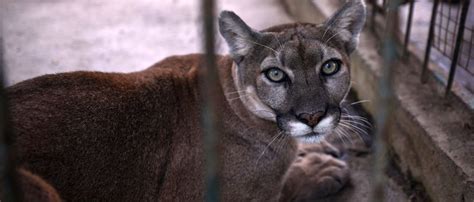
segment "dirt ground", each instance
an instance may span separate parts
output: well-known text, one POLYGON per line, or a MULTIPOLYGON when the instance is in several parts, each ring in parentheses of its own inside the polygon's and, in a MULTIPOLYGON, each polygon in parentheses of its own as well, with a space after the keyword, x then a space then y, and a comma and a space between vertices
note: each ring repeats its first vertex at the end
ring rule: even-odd
MULTIPOLYGON (((26 79, 46 74, 81 70, 115 72, 129 72, 141 70, 166 57, 171 55, 201 52, 201 42, 199 10, 199 1, 177 0, 136 0, 132 1, 122 0, 107 1, 93 0, 44 0, 40 1, 30 0, 2 0, 3 35, 5 43, 7 72, 7 84, 11 85, 26 79)), ((286 23, 292 21, 279 4, 277 0, 261 0, 257 1, 247 0, 222 0, 218 6, 220 10, 226 9, 235 11, 251 26, 256 29, 262 29, 272 25, 286 23)), ((338 196, 327 199, 329 201, 367 201, 370 189, 371 162, 372 154, 360 152, 349 153, 348 157, 352 171, 352 183, 338 196)), ((396 183, 391 180, 387 186, 386 201, 407 201, 407 197, 396 183)), ((224 54, 227 50, 220 37, 217 45, 219 52, 224 54)))

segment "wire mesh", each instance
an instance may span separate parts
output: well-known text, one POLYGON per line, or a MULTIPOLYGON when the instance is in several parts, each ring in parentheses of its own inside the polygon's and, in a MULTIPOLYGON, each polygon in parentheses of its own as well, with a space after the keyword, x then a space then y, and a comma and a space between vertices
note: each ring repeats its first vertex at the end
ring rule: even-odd
MULTIPOLYGON (((428 35, 423 62, 421 77, 422 82, 427 82, 428 63, 433 62, 447 71, 446 83, 446 95, 450 90, 455 80, 465 88, 474 93, 474 26, 474 14, 470 6, 470 0, 433 0, 433 4, 428 35)), ((409 7, 408 18, 405 30, 406 30, 404 38, 405 56, 409 56, 408 49, 409 43, 415 43, 409 39, 411 34, 413 16, 415 11, 414 6, 415 0, 403 0, 402 3, 410 3, 409 7)), ((371 0, 368 1, 372 8, 372 21, 374 21, 376 15, 381 15, 385 18, 387 14, 384 9, 389 1, 385 0, 371 0)))
POLYGON ((453 10, 453 6, 448 6, 441 2, 438 12, 438 17, 435 23, 435 43, 433 43, 433 47, 435 48, 446 57, 452 58, 452 55, 454 47, 456 34, 456 29, 459 23, 457 20, 460 13, 458 9, 453 10))
MULTIPOLYGON (((463 0, 460 7, 457 11, 453 18, 450 12, 446 17, 446 13, 445 14, 444 9, 440 11, 441 15, 447 18, 446 20, 447 22, 445 27, 445 31, 447 37, 450 27, 448 22, 453 21, 456 23, 454 27, 454 31, 456 32, 455 45, 453 52, 452 57, 448 57, 450 60, 451 65, 450 67, 447 86, 446 89, 446 96, 450 91, 454 80, 455 72, 456 74, 456 69, 462 56, 463 55, 459 53, 462 51, 462 47, 464 40, 463 41, 465 31, 466 23, 466 19, 468 14, 469 8, 470 0, 463 0), (458 11, 461 10, 461 12, 458 11)), ((444 51, 446 52, 446 48, 448 39, 445 36, 445 47, 444 51)), ((471 74, 469 81, 473 78, 471 74)), ((439 29, 443 29, 442 25, 439 29)), ((449 12, 451 10, 451 6, 450 8, 449 12)), ((470 55, 470 53, 467 54, 470 55)))
POLYGON ((441 59, 446 60, 450 63, 449 74, 447 80, 446 94, 448 94, 455 79, 456 69, 457 67, 461 67, 464 75, 463 78, 469 80, 474 80, 474 72, 471 57, 473 59, 472 46, 474 46, 473 39, 473 34, 474 24, 466 24, 466 23, 469 10, 470 0, 460 0, 462 1, 447 0, 440 2, 437 0, 433 9, 432 20, 430 27, 430 34, 428 40, 423 69, 423 76, 426 72, 428 61, 431 55, 430 50, 432 48, 444 58, 441 59))

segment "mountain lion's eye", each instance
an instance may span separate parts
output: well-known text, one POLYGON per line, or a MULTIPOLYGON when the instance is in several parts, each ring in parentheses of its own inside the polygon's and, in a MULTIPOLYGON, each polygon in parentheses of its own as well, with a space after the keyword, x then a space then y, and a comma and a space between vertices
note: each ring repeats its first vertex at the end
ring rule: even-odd
POLYGON ((265 70, 265 75, 267 78, 268 79, 273 82, 281 82, 285 80, 286 80, 287 76, 283 71, 277 68, 271 68, 266 71, 265 70))
POLYGON ((340 68, 341 64, 342 63, 338 60, 333 59, 328 61, 323 64, 322 69, 321 71, 323 75, 328 76, 330 76, 338 72, 340 68))

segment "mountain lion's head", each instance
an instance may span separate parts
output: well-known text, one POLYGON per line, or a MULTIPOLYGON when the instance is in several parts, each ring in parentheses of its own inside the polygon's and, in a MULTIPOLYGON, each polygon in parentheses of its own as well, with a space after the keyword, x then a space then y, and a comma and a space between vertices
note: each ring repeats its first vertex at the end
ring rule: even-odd
POLYGON ((282 25, 259 32, 251 28, 233 12, 226 11, 220 12, 219 25, 220 32, 229 46, 231 55, 234 61, 233 77, 239 97, 249 111, 261 118, 273 121, 277 124, 279 128, 296 139, 306 142, 316 142, 333 131, 339 123, 341 112, 341 103, 350 89, 350 61, 349 56, 357 46, 359 34, 365 22, 365 6, 362 0, 352 0, 344 5, 336 14, 321 25, 307 24, 309 23, 282 25))

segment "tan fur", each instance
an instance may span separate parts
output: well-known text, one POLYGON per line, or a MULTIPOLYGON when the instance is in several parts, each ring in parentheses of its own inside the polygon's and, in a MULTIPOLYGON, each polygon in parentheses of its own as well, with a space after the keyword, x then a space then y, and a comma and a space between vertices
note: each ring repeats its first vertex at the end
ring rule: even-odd
MULTIPOLYGON (((188 55, 168 58, 146 70, 137 73, 125 74, 90 72, 79 72, 44 76, 22 82, 7 89, 10 100, 14 126, 17 136, 15 145, 18 149, 18 157, 21 165, 38 174, 51 183, 64 199, 75 201, 95 200, 130 201, 171 200, 186 201, 203 199, 203 167, 202 139, 199 121, 199 96, 197 80, 197 68, 202 68, 202 57, 198 55, 188 55)), ((295 149, 294 142, 289 138, 283 140, 287 146, 278 150, 270 148, 260 160, 259 156, 277 132, 277 128, 274 124, 257 118, 245 110, 240 102, 229 105, 221 93, 221 104, 217 109, 224 119, 224 129, 219 136, 220 157, 222 164, 221 183, 222 199, 257 200, 269 200, 278 194, 281 177, 292 160, 295 149)), ((228 57, 219 57, 219 66, 222 85, 227 92, 234 91, 230 77, 231 61, 228 57)))
MULTIPOLYGON (((203 158, 202 151, 202 141, 198 120, 198 93, 196 89, 196 68, 200 68, 202 60, 201 55, 188 55, 169 58, 142 72, 127 74, 90 73, 82 72, 43 76, 17 84, 8 89, 17 136, 18 156, 22 165, 48 180, 59 192, 64 199, 73 201, 94 200, 117 200, 121 201, 136 200, 203 200, 202 173, 203 158)), ((286 147, 275 149, 267 146, 276 134, 276 126, 247 112, 240 101, 229 106, 222 99, 222 105, 218 107, 219 113, 224 114, 224 130, 220 137, 220 156, 222 164, 221 182, 222 200, 265 200, 276 199, 283 176, 292 159, 296 144, 289 138, 284 139, 286 147), (266 155, 258 158, 266 148, 266 155)), ((226 57, 219 57, 221 83, 227 93, 235 90, 231 83, 230 74, 231 60, 226 57)), ((297 173, 289 172, 286 177, 290 179, 286 184, 291 187, 291 183, 308 178, 297 173)), ((320 156, 306 159, 304 162, 319 161, 320 156)), ((291 167, 295 169, 307 166, 297 163, 291 167)), ((320 150, 324 153, 334 152, 320 150)))

